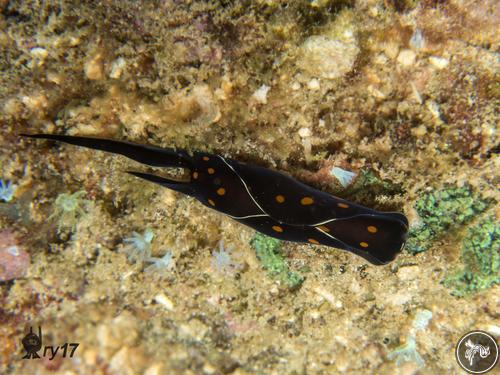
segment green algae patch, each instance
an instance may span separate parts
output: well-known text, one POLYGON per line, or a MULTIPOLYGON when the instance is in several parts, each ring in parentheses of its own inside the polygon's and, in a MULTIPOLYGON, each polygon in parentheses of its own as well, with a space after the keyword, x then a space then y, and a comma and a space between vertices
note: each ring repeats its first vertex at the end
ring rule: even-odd
POLYGON ((290 270, 285 260, 280 253, 281 243, 282 241, 256 232, 250 243, 263 267, 271 277, 275 277, 285 284, 291 289, 296 289, 300 287, 304 280, 304 277, 290 270))
POLYGON ((354 201, 359 202, 363 202, 364 205, 370 206, 377 201, 377 197, 382 196, 392 196, 402 194, 403 190, 400 184, 395 183, 389 180, 379 178, 373 170, 361 170, 354 180, 352 184, 338 192, 345 198, 349 198, 354 201))
POLYGON ((377 176, 374 171, 370 170, 363 170, 357 178, 352 188, 353 191, 367 189, 367 188, 373 191, 377 194, 381 194, 388 195, 398 194, 402 192, 401 186, 392 182, 392 181, 382 179, 377 176))
POLYGON ((463 187, 450 187, 435 191, 428 192, 422 195, 420 199, 416 202, 415 207, 421 220, 421 224, 410 231, 406 249, 412 254, 416 254, 428 250, 434 241, 451 230, 455 230, 461 225, 467 223, 479 214, 485 211, 489 204, 487 200, 482 199, 479 195, 473 193, 470 187, 467 186, 463 187))
POLYGON ((463 268, 451 274, 443 281, 444 285, 452 290, 452 294, 461 297, 488 288, 493 285, 500 283, 500 226, 490 217, 483 220, 477 225, 469 229, 465 238, 462 244, 462 251, 461 258, 464 265, 463 268))

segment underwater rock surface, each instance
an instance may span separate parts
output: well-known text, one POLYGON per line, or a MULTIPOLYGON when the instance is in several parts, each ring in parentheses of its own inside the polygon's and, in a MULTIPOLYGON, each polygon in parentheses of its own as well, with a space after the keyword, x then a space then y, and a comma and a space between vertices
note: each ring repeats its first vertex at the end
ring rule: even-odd
POLYGON ((105 2, 49 1, 0 1, 0 172, 4 199, 0 199, 0 374, 256 374, 357 374, 460 373, 453 350, 460 337, 472 329, 486 330, 498 338, 499 229, 498 82, 500 39, 498 31, 499 8, 494 0, 384 0, 159 1, 110 0, 105 2), (18 137, 18 133, 52 133, 103 137, 213 153, 286 172, 310 186, 377 210, 404 212, 410 220, 410 244, 392 264, 375 268, 356 256, 327 247, 280 242, 261 236, 186 197, 129 176, 125 170, 162 173, 171 178, 190 178, 186 170, 150 170, 123 158, 46 142, 36 145, 18 137), (61 355, 24 360, 23 336, 42 327, 44 346, 79 342, 72 359, 61 355), (357 174, 347 185, 331 172, 334 167, 357 174))
POLYGON ((321 78, 332 79, 340 77, 351 70, 359 50, 355 43, 347 43, 342 41, 336 40, 321 35, 308 37, 301 47, 302 59, 299 64, 302 69, 312 75, 321 78))

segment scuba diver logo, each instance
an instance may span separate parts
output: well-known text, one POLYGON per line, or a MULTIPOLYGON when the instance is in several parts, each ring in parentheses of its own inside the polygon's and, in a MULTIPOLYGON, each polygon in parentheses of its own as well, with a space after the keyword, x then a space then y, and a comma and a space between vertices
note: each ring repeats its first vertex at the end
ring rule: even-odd
POLYGON ((472 331, 463 336, 459 341, 456 348, 456 358, 461 367, 466 371, 473 374, 483 374, 494 368, 498 360, 498 346, 494 338, 486 332, 480 331, 472 331))
MULTIPOLYGON (((36 359, 41 358, 38 353, 42 348, 42 333, 40 325, 38 331, 38 335, 35 334, 32 327, 30 327, 30 331, 21 341, 26 353, 21 359, 36 359)), ((67 342, 62 345, 44 345, 43 350, 42 357, 47 357, 50 362, 55 358, 58 353, 63 358, 67 357, 72 358, 74 355, 79 344, 74 342, 70 343, 67 342)))
POLYGON ((42 345, 42 335, 41 328, 39 325, 39 332, 38 337, 33 331, 31 326, 30 331, 22 340, 22 344, 26 352, 25 356, 21 357, 24 359, 31 359, 40 358, 37 352, 41 349, 42 345))

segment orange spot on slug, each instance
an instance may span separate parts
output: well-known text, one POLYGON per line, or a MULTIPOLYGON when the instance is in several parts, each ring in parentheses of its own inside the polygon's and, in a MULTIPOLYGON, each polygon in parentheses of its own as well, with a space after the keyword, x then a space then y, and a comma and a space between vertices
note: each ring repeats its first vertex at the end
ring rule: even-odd
POLYGON ((304 206, 313 204, 314 202, 313 198, 309 197, 303 197, 300 202, 304 206))

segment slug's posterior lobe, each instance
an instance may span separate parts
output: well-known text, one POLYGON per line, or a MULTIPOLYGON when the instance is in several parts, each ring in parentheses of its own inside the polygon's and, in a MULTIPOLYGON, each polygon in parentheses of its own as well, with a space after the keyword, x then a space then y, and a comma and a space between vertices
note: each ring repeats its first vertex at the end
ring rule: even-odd
POLYGON ((355 253, 376 264, 390 263, 401 250, 406 239, 408 223, 404 215, 397 213, 385 213, 364 207, 317 190, 281 173, 264 168, 242 164, 231 160, 227 161, 245 184, 248 191, 253 199, 272 221, 261 218, 250 218, 243 222, 266 234, 285 240, 325 245, 344 249, 355 253))
POLYGON ((364 207, 317 190, 279 172, 260 167, 247 165, 217 155, 196 152, 192 156, 183 150, 145 146, 133 143, 82 137, 38 134, 29 137, 56 140, 76 145, 120 154, 142 163, 159 167, 182 167, 190 169, 191 177, 190 181, 184 182, 140 172, 128 172, 136 176, 197 198, 203 204, 228 215, 234 219, 263 233, 283 240, 326 245, 350 251, 375 264, 387 264, 401 251, 406 239, 408 223, 404 215, 397 213, 385 213, 364 207))

